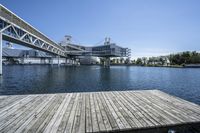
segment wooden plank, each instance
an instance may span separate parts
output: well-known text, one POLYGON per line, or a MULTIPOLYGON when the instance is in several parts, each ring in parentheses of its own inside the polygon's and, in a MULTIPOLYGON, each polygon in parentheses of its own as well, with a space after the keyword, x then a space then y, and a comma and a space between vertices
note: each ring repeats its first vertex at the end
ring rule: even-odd
POLYGON ((80 123, 79 128, 78 127, 77 133, 85 132, 86 129, 84 128, 86 128, 85 123, 86 119, 85 115, 85 111, 86 99, 85 101, 86 97, 85 99, 85 94, 82 94, 82 103, 80 103, 81 105, 80 111, 81 111, 80 119, 80 123))
POLYGON ((12 105, 14 102, 23 98, 28 97, 24 95, 20 96, 1 96, 0 103, 0 109, 5 108, 8 106, 12 105))
MULTIPOLYGON (((92 93, 88 96, 90 96, 90 99, 91 113, 92 127, 92 131, 90 128, 90 131, 97 132, 99 131, 99 129, 97 117, 95 107, 94 103, 95 105, 94 100, 94 95, 95 97, 94 93, 92 93)), ((86 98, 86 95, 85 96, 86 98)))
POLYGON ((47 95, 49 96, 40 103, 42 104, 40 104, 31 112, 30 113, 25 119, 24 117, 24 122, 20 127, 19 126, 15 132, 16 133, 20 133, 25 131, 31 124, 32 123, 34 122, 36 118, 40 117, 40 114, 43 114, 41 113, 43 109, 44 111, 47 106, 48 108, 48 103, 52 102, 50 101, 56 96, 54 95, 47 95))
POLYGON ((143 105, 143 103, 146 108, 147 112, 145 113, 150 114, 152 113, 155 119, 162 125, 171 124, 179 123, 182 122, 168 114, 165 110, 163 110, 158 107, 157 106, 157 105, 151 102, 143 96, 140 96, 136 93, 130 93, 130 95, 131 95, 137 99, 138 99, 136 103, 137 105, 138 106, 143 105))
POLYGON ((161 100, 169 104, 171 105, 169 106, 179 107, 179 111, 180 110, 184 111, 187 115, 192 116, 190 115, 195 115, 199 116, 200 115, 199 111, 200 113, 200 109, 199 106, 195 104, 184 100, 173 96, 167 94, 163 92, 157 90, 154 90, 149 92, 150 93, 155 96, 156 96, 161 100))
POLYGON ((24 114, 25 111, 31 107, 34 107, 34 103, 35 105, 36 103, 39 99, 40 101, 39 96, 35 96, 31 98, 30 99, 25 101, 26 102, 21 102, 21 104, 17 106, 19 106, 16 111, 14 110, 16 112, 12 112, 12 114, 5 115, 5 117, 3 117, 4 119, 0 121, 0 131, 2 132, 6 132, 9 128, 9 127, 18 123, 16 122, 20 119, 17 119, 21 116, 20 115, 24 114))
POLYGON ((86 99, 85 108, 86 122, 86 126, 85 124, 86 128, 86 130, 85 128, 86 132, 92 132, 92 119, 90 105, 90 94, 88 93, 85 94, 86 99))
POLYGON ((119 129, 119 128, 116 121, 109 108, 109 107, 106 102, 101 92, 99 95, 99 97, 102 102, 103 108, 104 108, 109 120, 113 131, 118 131, 119 129))
POLYGON ((176 108, 177 107, 169 106, 166 102, 162 102, 162 100, 158 99, 156 98, 158 97, 154 97, 150 95, 145 94, 147 93, 142 93, 138 92, 142 95, 145 96, 146 99, 150 100, 150 101, 155 103, 156 104, 161 108, 159 109, 165 110, 165 111, 169 113, 167 114, 172 114, 170 115, 177 119, 181 121, 182 122, 190 120, 188 121, 194 121, 195 119, 196 118, 191 118, 191 117, 184 114, 184 111, 182 111, 176 108))
POLYGON ((60 95, 59 96, 58 94, 59 98, 56 102, 56 103, 50 111, 49 109, 49 113, 47 113, 46 117, 44 114, 43 121, 39 127, 38 127, 36 131, 39 132, 43 132, 45 129, 47 125, 51 120, 59 107, 62 102, 64 98, 64 94, 60 95))
POLYGON ((70 114, 66 127, 65 132, 72 132, 73 125, 75 117, 77 105, 78 105, 78 98, 80 94, 81 93, 77 93, 77 96, 76 97, 71 111, 70 114))
POLYGON ((113 130, 112 129, 112 128, 107 115, 106 114, 105 110, 99 97, 99 93, 96 93, 97 102, 99 107, 103 122, 107 131, 113 130))
POLYGON ((162 97, 163 98, 167 97, 165 98, 168 98, 169 103, 171 100, 171 103, 178 104, 179 107, 181 105, 186 107, 187 108, 193 107, 192 108, 192 110, 196 110, 200 111, 199 105, 196 104, 185 100, 178 97, 172 96, 174 95, 170 95, 161 91, 157 90, 149 90, 148 93, 153 94, 157 94, 155 95, 162 97))
POLYGON ((0 96, 0 102, 4 101, 3 100, 11 98, 11 96, 7 95, 4 95, 0 96))
MULTIPOLYGON (((117 96, 120 95, 115 92, 112 92, 110 93, 113 98, 113 101, 116 106, 117 106, 119 110, 122 115, 126 120, 131 127, 131 128, 135 128, 138 126, 136 124, 133 120, 137 118, 133 117, 130 116, 132 115, 128 110, 121 102, 121 99, 117 96)), ((127 102, 123 100, 122 102, 125 103, 123 102, 127 102)))
POLYGON ((150 121, 153 123, 154 123, 155 126, 161 126, 171 122, 174 122, 167 119, 165 119, 158 110, 156 110, 153 108, 148 104, 147 105, 147 101, 145 101, 143 97, 139 97, 136 95, 131 95, 130 93, 130 97, 134 97, 134 101, 133 102, 136 107, 137 105, 137 108, 141 110, 142 114, 147 118, 143 120, 149 119, 147 120, 150 121))
POLYGON ((95 110, 97 117, 97 119, 99 127, 99 131, 106 131, 106 128, 104 124, 102 116, 100 110, 97 100, 96 94, 95 92, 94 100, 95 110))
MULTIPOLYGON (((169 106, 170 104, 170 108, 177 113, 181 114, 179 116, 182 117, 183 116, 180 116, 181 115, 183 115, 184 118, 185 116, 189 121, 189 119, 193 121, 199 120, 198 117, 200 114, 195 111, 195 109, 191 109, 190 107, 192 106, 188 105, 187 108, 180 106, 182 105, 177 106, 176 103, 178 103, 174 101, 175 102, 167 102, 169 101, 167 97, 163 95, 162 97, 158 96, 156 96, 157 100, 155 101, 159 101, 163 104, 161 105, 169 106), (178 107, 180 108, 177 108, 178 107)), ((173 100, 170 99, 170 101, 173 101, 173 100)))
POLYGON ((67 94, 63 97, 65 97, 60 106, 51 120, 48 124, 45 130, 44 129, 44 133, 46 132, 47 133, 56 132, 61 121, 65 111, 66 110, 72 95, 73 94, 67 94))
POLYGON ((9 116, 14 117, 12 116, 16 116, 13 114, 16 114, 16 111, 21 110, 19 109, 23 107, 28 104, 29 104, 29 101, 34 100, 35 97, 32 97, 30 96, 26 98, 22 101, 20 100, 14 103, 10 106, 6 106, 8 107, 2 109, 1 112, 0 117, 0 121, 4 123, 3 120, 9 116))
POLYGON ((109 100, 108 100, 113 108, 114 108, 114 110, 116 113, 118 117, 121 121, 126 129, 132 128, 131 127, 124 117, 123 116, 120 111, 118 107, 114 104, 115 100, 114 100, 112 95, 110 93, 112 92, 109 92, 104 94, 108 97, 109 100))
POLYGON ((72 96, 70 100, 69 105, 68 105, 66 110, 63 115, 62 119, 58 127, 57 131, 58 133, 62 133, 65 132, 66 126, 69 119, 70 114, 72 109, 75 102, 75 99, 77 95, 75 92, 73 95, 72 93, 72 96))
POLYGON ((114 109, 111 105, 109 101, 109 99, 106 95, 105 97, 105 93, 102 93, 102 95, 104 98, 107 105, 109 109, 117 124, 119 128, 120 129, 124 129, 125 127, 120 119, 116 113, 114 109))
POLYGON ((78 104, 77 104, 75 117, 73 122, 72 133, 85 132, 85 128, 81 128, 83 129, 82 132, 80 128, 81 122, 80 124, 81 116, 81 111, 83 100, 83 95, 81 92, 78 98, 78 104))
POLYGON ((23 98, 19 100, 16 100, 15 98, 15 102, 12 104, 7 105, 3 108, 0 110, 0 118, 2 118, 2 117, 5 113, 9 113, 12 109, 15 109, 19 107, 19 105, 23 105, 24 102, 26 102, 32 98, 30 97, 35 97, 33 96, 29 96, 31 95, 28 96, 23 98))
POLYGON ((43 123, 47 118, 48 116, 55 106, 60 98, 60 97, 59 95, 55 95, 55 97, 49 102, 45 108, 43 108, 43 110, 37 113, 36 116, 26 128, 26 129, 23 130, 23 132, 37 132, 37 131, 43 123))
POLYGON ((35 102, 33 103, 34 102, 30 102, 30 104, 29 108, 26 108, 20 116, 13 121, 12 120, 12 124, 11 124, 6 128, 9 129, 5 132, 11 132, 9 133, 16 132, 16 130, 20 127, 26 122, 28 121, 26 120, 32 116, 30 115, 34 115, 35 111, 39 110, 38 109, 38 107, 40 107, 43 101, 47 99, 48 96, 46 95, 42 96, 41 98, 41 96, 37 98, 35 102), (14 123, 16 124, 13 124, 14 123))
POLYGON ((140 97, 142 96, 145 98, 142 99, 146 99, 146 102, 150 102, 148 103, 152 105, 151 106, 157 111, 159 111, 161 116, 165 117, 166 120, 169 120, 170 118, 171 122, 171 123, 168 124, 178 123, 176 122, 181 123, 185 121, 181 118, 175 115, 174 116, 173 110, 168 109, 160 107, 161 103, 160 104, 160 100, 158 104, 155 99, 152 103, 151 98, 145 97, 145 95, 144 96, 141 94, 140 97))
POLYGON ((143 126, 142 125, 139 121, 135 116, 135 108, 134 107, 131 108, 130 106, 133 104, 129 104, 129 102, 124 98, 122 94, 115 92, 113 93, 116 98, 117 96, 117 100, 119 104, 123 109, 126 116, 127 117, 129 118, 126 118, 131 120, 128 120, 131 126, 131 127, 135 128, 139 128, 143 126), (134 108, 134 110, 132 109, 133 108, 134 108))
POLYGON ((136 119, 135 118, 135 122, 139 128, 144 127, 148 127, 152 125, 153 124, 148 122, 150 121, 146 120, 146 118, 142 112, 142 110, 137 106, 137 102, 134 101, 136 100, 132 98, 134 97, 129 96, 128 93, 121 93, 122 99, 125 99, 123 100, 128 102, 126 103, 127 102, 123 102, 127 104, 126 105, 132 113, 136 119))

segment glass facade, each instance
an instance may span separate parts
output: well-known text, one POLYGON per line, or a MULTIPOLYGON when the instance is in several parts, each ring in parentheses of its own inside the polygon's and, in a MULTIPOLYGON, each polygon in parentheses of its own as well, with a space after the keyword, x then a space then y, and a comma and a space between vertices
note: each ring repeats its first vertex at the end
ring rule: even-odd
POLYGON ((129 55, 129 49, 120 47, 115 44, 111 44, 109 45, 105 45, 94 47, 92 47, 92 54, 93 56, 104 57, 108 56, 109 57, 128 57, 129 55))

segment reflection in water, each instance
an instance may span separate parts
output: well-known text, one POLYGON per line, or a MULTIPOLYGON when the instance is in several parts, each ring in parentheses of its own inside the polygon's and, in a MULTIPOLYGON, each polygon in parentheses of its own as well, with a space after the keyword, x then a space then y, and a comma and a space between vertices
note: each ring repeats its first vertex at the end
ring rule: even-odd
POLYGON ((200 69, 195 69, 189 68, 185 69, 179 68, 169 68, 147 67, 120 66, 113 66, 109 68, 106 68, 98 66, 87 66, 75 67, 59 66, 37 65, 9 65, 7 66, 3 66, 3 76, 0 80, 0 94, 23 94, 46 93, 53 93, 76 92, 106 91, 125 90, 150 89, 159 89, 169 93, 200 104, 200 69))

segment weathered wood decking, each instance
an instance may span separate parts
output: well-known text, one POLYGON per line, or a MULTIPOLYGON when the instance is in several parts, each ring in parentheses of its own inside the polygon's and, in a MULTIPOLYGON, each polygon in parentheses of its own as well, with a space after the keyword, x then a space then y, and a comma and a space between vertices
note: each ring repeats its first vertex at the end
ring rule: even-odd
POLYGON ((39 132, 44 132, 48 133, 53 132, 76 132, 84 132, 125 131, 123 132, 144 131, 161 132, 163 128, 167 130, 171 128, 179 127, 183 128, 189 124, 199 124, 200 120, 200 106, 172 96, 157 90, 147 90, 145 91, 127 91, 84 93, 75 93, 53 94, 29 95, 0 96, 0 132, 39 132))

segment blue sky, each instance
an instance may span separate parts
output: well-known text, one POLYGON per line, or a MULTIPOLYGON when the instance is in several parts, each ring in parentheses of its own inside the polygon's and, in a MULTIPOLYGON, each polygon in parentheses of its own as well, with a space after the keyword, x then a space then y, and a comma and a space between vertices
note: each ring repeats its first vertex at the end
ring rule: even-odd
POLYGON ((165 55, 169 53, 179 52, 189 50, 193 50, 200 51, 200 0, 36 0, 32 1, 24 0, 0 0, 1 5, 2 4, 45 34, 49 37, 57 42, 63 39, 63 36, 67 34, 73 36, 74 42, 90 46, 95 45, 106 37, 111 37, 112 41, 122 46, 131 48, 132 52, 132 57, 135 58, 145 56, 152 56, 165 55))

